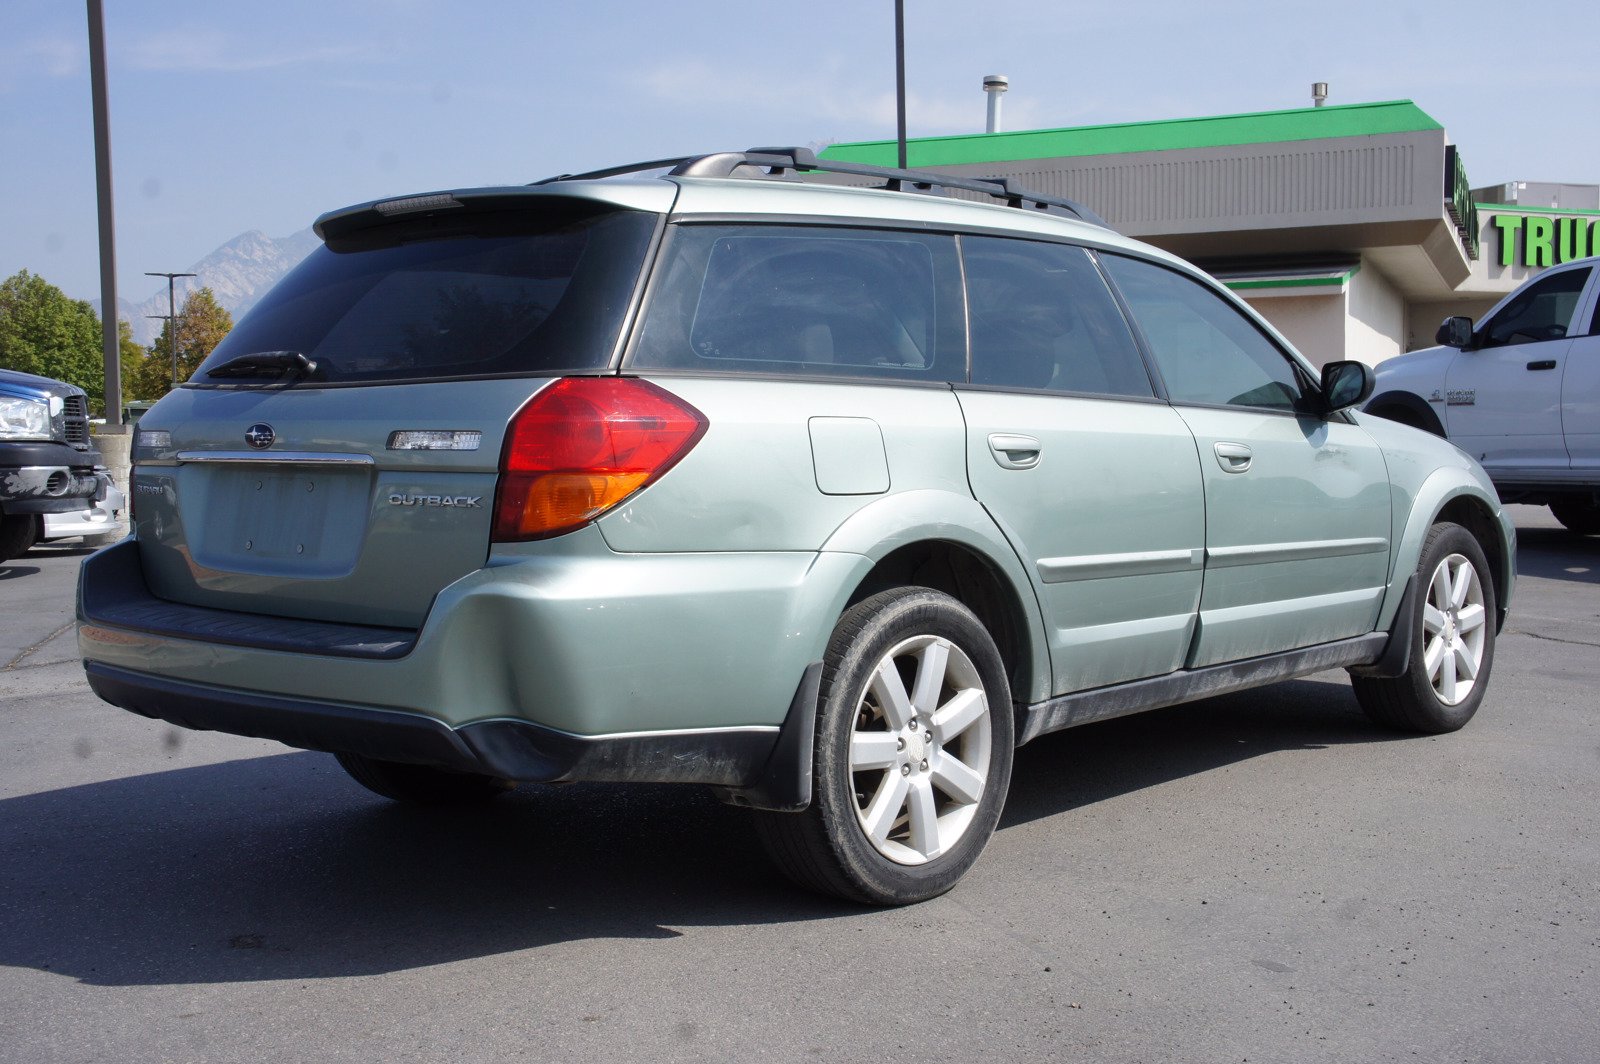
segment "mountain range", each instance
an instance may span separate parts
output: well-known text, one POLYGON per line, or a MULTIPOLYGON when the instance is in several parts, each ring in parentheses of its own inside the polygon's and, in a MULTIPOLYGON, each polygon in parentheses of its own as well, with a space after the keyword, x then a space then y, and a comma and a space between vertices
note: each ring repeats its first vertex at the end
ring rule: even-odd
MULTIPOLYGON (((258 301, 272 285, 319 245, 320 241, 309 228, 282 238, 272 238, 254 229, 230 240, 186 269, 196 277, 175 279, 174 291, 179 309, 188 294, 201 287, 210 287, 219 304, 229 311, 235 322, 258 301)), ((168 310, 168 291, 162 282, 150 297, 138 303, 118 298, 118 316, 130 322, 135 340, 148 347, 158 337, 168 310)), ((99 314, 99 300, 91 302, 99 314)))

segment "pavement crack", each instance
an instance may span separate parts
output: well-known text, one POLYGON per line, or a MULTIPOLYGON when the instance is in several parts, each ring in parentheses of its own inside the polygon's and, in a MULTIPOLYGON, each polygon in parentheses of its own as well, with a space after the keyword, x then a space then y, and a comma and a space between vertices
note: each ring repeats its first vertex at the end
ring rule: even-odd
POLYGON ((23 667, 37 667, 23 664, 26 659, 61 635, 74 627, 75 621, 69 621, 51 633, 43 639, 24 649, 0 670, 7 672, 23 667))
POLYGON ((1506 634, 1519 634, 1542 640, 1572 645, 1590 646, 1600 648, 1600 643, 1582 640, 1566 639, 1547 635, 1527 630, 1513 629, 1506 634))

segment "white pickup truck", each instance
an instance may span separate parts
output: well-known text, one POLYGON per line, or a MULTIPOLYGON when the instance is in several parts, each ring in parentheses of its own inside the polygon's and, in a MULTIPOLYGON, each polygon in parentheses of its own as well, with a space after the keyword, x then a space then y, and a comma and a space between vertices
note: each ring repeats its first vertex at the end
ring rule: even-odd
POLYGON ((1436 338, 1441 345, 1391 358, 1377 367, 1375 391, 1365 410, 1445 436, 1482 463, 1504 502, 1544 503, 1567 528, 1582 534, 1600 534, 1600 256, 1557 265, 1529 280, 1501 301, 1476 325, 1463 316, 1445 320, 1436 338))

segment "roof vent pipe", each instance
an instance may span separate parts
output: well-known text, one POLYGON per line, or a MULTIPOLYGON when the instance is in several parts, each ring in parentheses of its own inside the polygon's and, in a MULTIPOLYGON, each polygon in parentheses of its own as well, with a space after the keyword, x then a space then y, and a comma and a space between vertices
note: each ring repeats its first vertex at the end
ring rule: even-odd
POLYGON ((1312 88, 1312 93, 1313 103, 1315 107, 1323 107, 1327 99, 1329 87, 1327 82, 1314 82, 1312 88))
POLYGON ((1008 90, 1009 82, 1005 75, 991 74, 983 78, 983 89, 988 98, 987 110, 986 133, 1001 132, 1001 96, 1008 90))

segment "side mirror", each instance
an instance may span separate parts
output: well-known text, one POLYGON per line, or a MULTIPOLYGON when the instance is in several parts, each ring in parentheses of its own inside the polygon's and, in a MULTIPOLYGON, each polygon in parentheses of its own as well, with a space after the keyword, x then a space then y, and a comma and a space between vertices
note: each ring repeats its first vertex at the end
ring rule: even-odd
POLYGON ((1375 383, 1375 376, 1371 367, 1363 362, 1346 360, 1329 363, 1322 368, 1321 385, 1324 415, 1361 404, 1372 394, 1375 383))
POLYGON ((1435 336, 1436 343, 1441 345, 1459 349, 1466 349, 1471 345, 1473 338, 1473 324, 1470 318, 1463 316, 1453 316, 1443 321, 1435 336))

